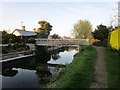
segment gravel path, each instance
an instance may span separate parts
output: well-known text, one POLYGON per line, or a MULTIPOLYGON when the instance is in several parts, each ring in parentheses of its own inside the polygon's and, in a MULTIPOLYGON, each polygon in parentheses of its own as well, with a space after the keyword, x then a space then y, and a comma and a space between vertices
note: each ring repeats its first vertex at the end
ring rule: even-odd
POLYGON ((97 53, 97 57, 96 61, 95 70, 94 74, 95 82, 91 84, 91 88, 107 88, 106 81, 105 67, 104 64, 104 49, 105 48, 101 47, 94 46, 95 50, 96 48, 97 53))

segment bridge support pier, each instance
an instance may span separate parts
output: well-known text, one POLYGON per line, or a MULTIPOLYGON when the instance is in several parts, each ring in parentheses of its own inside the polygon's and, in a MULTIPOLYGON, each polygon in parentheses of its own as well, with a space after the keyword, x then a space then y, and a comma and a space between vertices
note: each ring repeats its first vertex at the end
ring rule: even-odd
POLYGON ((79 43, 78 45, 78 50, 80 51, 82 48, 79 43))

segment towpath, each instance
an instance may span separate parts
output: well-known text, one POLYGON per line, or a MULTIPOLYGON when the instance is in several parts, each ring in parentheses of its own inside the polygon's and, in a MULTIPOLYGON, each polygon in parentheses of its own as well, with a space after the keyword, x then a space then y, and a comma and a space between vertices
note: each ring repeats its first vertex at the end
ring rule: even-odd
POLYGON ((100 47, 94 46, 95 50, 96 48, 97 53, 97 57, 95 66, 95 70, 94 74, 95 82, 91 84, 91 88, 107 88, 106 81, 106 74, 105 67, 104 56, 104 52, 105 48, 104 47, 100 47))

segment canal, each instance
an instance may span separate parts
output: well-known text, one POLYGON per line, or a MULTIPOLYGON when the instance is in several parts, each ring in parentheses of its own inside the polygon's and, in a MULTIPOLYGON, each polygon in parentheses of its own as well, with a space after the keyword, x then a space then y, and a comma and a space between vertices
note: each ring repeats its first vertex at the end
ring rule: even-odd
POLYGON ((51 53, 47 52, 46 51, 45 53, 46 49, 41 49, 36 52, 37 53, 36 56, 12 61, 6 62, 2 64, 2 75, 1 73, 0 78, 2 78, 2 88, 41 88, 49 82, 50 82, 52 78, 58 75, 59 75, 60 71, 65 68, 64 65, 69 64, 72 62, 74 56, 78 51, 74 48, 63 48, 63 49, 55 51, 51 53))

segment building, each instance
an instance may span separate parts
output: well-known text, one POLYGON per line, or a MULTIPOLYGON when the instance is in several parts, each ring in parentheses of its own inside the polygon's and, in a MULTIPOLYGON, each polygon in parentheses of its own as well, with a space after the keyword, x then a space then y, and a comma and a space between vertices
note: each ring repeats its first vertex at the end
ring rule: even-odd
POLYGON ((19 37, 21 41, 25 42, 26 44, 26 41, 30 38, 36 38, 37 37, 37 33, 29 31, 27 31, 25 30, 25 26, 22 26, 22 29, 16 29, 11 33, 19 37))

